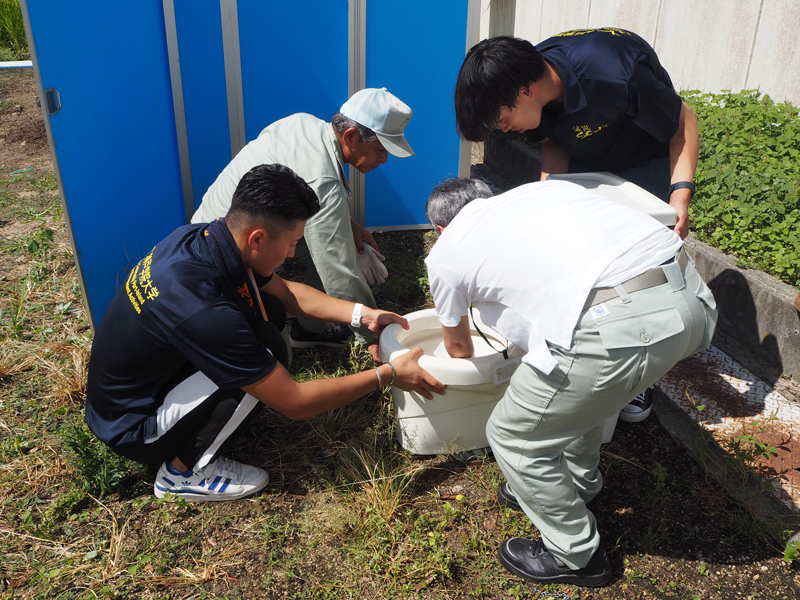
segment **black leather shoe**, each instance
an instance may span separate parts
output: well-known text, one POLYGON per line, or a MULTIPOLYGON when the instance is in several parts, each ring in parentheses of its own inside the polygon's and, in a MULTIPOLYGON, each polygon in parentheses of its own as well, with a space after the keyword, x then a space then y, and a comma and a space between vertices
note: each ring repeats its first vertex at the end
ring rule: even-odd
POLYGON ((512 538, 503 542, 498 551, 499 562, 510 572, 527 580, 543 584, 562 583, 586 587, 600 587, 609 583, 612 578, 611 564, 603 547, 598 548, 585 568, 574 570, 570 569, 547 550, 541 539, 533 540, 522 538, 512 538))
MULTIPOLYGON (((508 482, 503 482, 498 489, 498 500, 501 505, 513 510, 522 511, 521 507, 518 502, 515 495, 508 482)), ((586 503, 586 508, 596 516, 598 515, 601 505, 599 495, 586 503)))

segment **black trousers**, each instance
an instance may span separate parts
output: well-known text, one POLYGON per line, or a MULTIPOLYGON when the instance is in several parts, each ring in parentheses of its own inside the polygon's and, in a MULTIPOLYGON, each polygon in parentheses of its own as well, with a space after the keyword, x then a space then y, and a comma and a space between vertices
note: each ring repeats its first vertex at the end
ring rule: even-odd
MULTIPOLYGON (((112 448, 116 453, 141 463, 156 464, 171 461, 175 456, 191 469, 201 468, 229 450, 243 431, 247 428, 264 405, 239 388, 229 389, 219 389, 192 364, 187 362, 160 390, 158 407, 159 433, 158 438, 117 445, 112 448)), ((285 307, 277 298, 261 293, 269 320, 256 326, 254 330, 259 339, 283 366, 288 366, 288 350, 281 333, 286 321, 285 307)))

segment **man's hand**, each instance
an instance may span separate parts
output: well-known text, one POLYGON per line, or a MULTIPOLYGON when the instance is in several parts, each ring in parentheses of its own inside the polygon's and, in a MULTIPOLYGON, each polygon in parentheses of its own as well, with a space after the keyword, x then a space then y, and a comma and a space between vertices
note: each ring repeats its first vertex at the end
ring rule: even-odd
POLYGON ((364 252, 364 244, 367 244, 379 252, 378 246, 372 234, 358 223, 351 218, 351 228, 353 233, 353 237, 357 251, 359 254, 364 252))
POLYGON ((405 329, 409 329, 407 319, 395 313, 371 308, 364 306, 362 310, 362 315, 361 326, 367 328, 372 332, 376 334, 380 334, 386 326, 392 323, 399 323, 405 329))
POLYGON ((388 275, 388 271, 383 262, 386 258, 369 245, 365 244, 363 253, 357 254, 356 261, 358 267, 364 275, 369 285, 380 285, 384 283, 388 275))
POLYGON ((423 351, 421 347, 416 347, 411 350, 392 360, 390 364, 394 367, 396 374, 394 385, 404 391, 414 391, 430 401, 433 397, 432 392, 441 395, 445 393, 446 386, 418 365, 419 357, 423 355, 423 351))
POLYGON ((380 356, 379 341, 380 340, 376 339, 371 341, 367 345, 367 349, 374 362, 378 365, 383 364, 380 356))
POLYGON ((691 192, 687 189, 680 188, 674 191, 671 196, 669 204, 677 211, 677 222, 673 229, 679 236, 682 240, 686 238, 689 232, 689 222, 688 207, 691 196, 691 192))

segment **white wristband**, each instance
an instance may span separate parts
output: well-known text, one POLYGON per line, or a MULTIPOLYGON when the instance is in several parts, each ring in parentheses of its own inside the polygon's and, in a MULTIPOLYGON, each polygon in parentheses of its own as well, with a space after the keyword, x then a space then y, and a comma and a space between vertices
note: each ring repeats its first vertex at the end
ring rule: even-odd
POLYGON ((362 310, 364 305, 361 303, 356 303, 351 317, 351 327, 360 327, 362 319, 362 310))

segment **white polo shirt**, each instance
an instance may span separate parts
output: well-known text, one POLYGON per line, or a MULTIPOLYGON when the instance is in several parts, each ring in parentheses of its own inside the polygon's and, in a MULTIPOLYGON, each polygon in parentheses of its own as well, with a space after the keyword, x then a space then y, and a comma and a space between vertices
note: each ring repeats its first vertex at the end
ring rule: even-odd
POLYGON ((527 352, 522 360, 548 375, 557 364, 547 346, 547 342, 566 348, 570 347, 573 333, 590 290, 595 287, 615 286, 673 257, 684 244, 679 237, 653 218, 569 182, 547 181, 528 184, 492 198, 474 200, 463 209, 443 232, 426 259, 432 295, 440 322, 447 327, 457 326, 472 304, 478 309, 484 322, 527 352))

